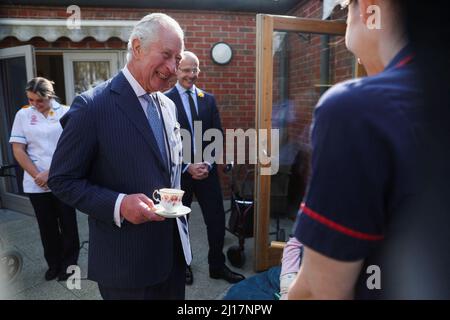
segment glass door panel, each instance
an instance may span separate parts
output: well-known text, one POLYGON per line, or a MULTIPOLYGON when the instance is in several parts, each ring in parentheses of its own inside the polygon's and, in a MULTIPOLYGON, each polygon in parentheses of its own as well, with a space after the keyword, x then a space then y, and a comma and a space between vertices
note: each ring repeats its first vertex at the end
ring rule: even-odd
POLYGON ((0 50, 0 127, 1 160, 0 164, 3 168, 0 178, 0 187, 1 203, 2 207, 27 213, 34 213, 27 197, 24 195, 22 185, 23 171, 15 160, 13 154, 9 139, 13 122, 16 114, 19 109, 28 103, 24 90, 27 82, 35 75, 34 50, 31 45, 22 46, 3 49, 0 50), (9 169, 6 166, 14 166, 9 169))
POLYGON ((344 21, 327 21, 283 16, 261 15, 257 15, 257 102, 256 121, 257 129, 278 130, 278 141, 270 141, 267 150, 277 150, 270 145, 277 142, 279 153, 271 155, 272 159, 271 166, 278 169, 271 175, 263 174, 264 165, 257 164, 255 180, 255 271, 261 271, 280 263, 282 243, 288 240, 307 185, 310 153, 309 136, 314 108, 323 93, 336 83, 353 78, 356 71, 354 56, 346 49, 344 37, 346 26, 344 21))

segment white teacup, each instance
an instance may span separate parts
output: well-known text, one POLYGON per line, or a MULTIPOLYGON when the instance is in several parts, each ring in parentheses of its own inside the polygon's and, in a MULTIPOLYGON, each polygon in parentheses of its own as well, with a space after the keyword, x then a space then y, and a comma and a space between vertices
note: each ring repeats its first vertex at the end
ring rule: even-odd
POLYGON ((182 198, 185 191, 178 189, 162 188, 153 192, 153 199, 163 207, 165 212, 170 213, 175 213, 178 207, 182 206, 182 198))

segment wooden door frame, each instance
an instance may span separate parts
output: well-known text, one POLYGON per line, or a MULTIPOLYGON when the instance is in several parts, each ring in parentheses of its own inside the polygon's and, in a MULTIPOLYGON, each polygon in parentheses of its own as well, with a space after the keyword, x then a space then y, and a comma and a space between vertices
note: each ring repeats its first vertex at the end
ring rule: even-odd
MULTIPOLYGON (((266 129, 269 133, 272 126, 273 80, 273 31, 291 31, 318 34, 338 35, 341 36, 345 35, 346 25, 345 21, 337 20, 333 21, 325 20, 300 18, 298 17, 258 14, 256 19, 257 31, 256 37, 257 41, 256 46, 256 115, 255 123, 259 141, 260 137, 259 135, 260 129, 266 129)), ((281 260, 282 250, 282 246, 276 245, 272 246, 269 242, 271 175, 260 175, 261 169, 271 165, 262 166, 258 161, 255 168, 255 197, 254 201, 255 205, 254 230, 255 237, 254 266, 254 271, 260 271, 265 270, 274 265, 278 265, 281 260)), ((268 141, 267 150, 271 150, 270 134, 268 134, 268 141)), ((356 66, 354 71, 358 74, 360 69, 356 66)), ((261 154, 259 149, 256 154, 261 154)))

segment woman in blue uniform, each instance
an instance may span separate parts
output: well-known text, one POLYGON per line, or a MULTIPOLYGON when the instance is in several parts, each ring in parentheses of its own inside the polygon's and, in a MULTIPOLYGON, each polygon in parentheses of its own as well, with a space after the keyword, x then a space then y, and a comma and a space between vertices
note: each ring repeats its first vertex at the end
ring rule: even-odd
POLYGON ((15 158, 24 171, 23 186, 24 192, 28 194, 36 215, 45 257, 49 268, 45 274, 45 280, 52 280, 58 276, 58 280, 66 280, 68 276, 66 272, 68 266, 77 264, 79 249, 79 241, 75 209, 63 203, 54 196, 47 185, 48 173, 54 151, 62 131, 59 120, 69 108, 57 103, 52 82, 42 77, 37 77, 28 82, 25 89, 29 104, 18 111, 13 124, 10 140, 15 158))
POLYGON ((400 214, 410 210, 420 191, 418 172, 421 167, 418 162, 424 124, 422 91, 414 59, 414 53, 409 46, 404 22, 403 0, 350 0, 348 8, 346 39, 347 48, 358 57, 370 76, 338 84, 325 93, 316 107, 312 131, 312 175, 307 194, 299 214, 296 236, 304 246, 302 267, 289 291, 289 299, 369 299, 397 297, 394 292, 401 283, 401 278, 389 278, 385 271, 393 268, 393 261, 386 258, 386 250, 394 248, 400 253, 407 248, 397 248, 398 243, 392 241, 396 234, 403 232, 408 221, 393 219, 400 214))

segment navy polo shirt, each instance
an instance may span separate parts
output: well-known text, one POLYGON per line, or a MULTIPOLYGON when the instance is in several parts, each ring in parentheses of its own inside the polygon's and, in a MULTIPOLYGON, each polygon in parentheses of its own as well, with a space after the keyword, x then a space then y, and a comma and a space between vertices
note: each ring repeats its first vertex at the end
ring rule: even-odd
POLYGON ((381 290, 369 290, 366 285, 366 280, 370 275, 366 273, 367 266, 375 264, 382 269, 381 252, 389 236, 390 228, 389 221, 396 212, 407 206, 408 200, 418 192, 417 176, 418 131, 421 125, 421 118, 418 111, 421 104, 421 91, 411 51, 408 46, 397 54, 382 73, 374 76, 352 80, 336 85, 325 93, 316 106, 311 134, 312 150, 312 174, 305 200, 299 213, 295 235, 304 245, 324 255, 337 260, 350 261, 365 260, 365 265, 361 272, 356 291, 356 298, 373 298, 382 297, 383 284, 381 290))

